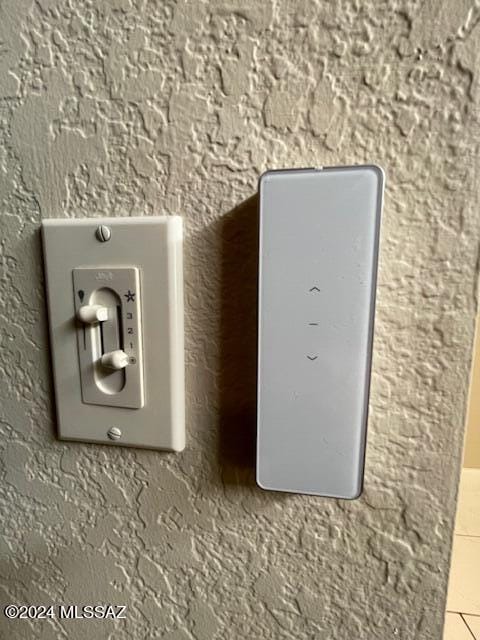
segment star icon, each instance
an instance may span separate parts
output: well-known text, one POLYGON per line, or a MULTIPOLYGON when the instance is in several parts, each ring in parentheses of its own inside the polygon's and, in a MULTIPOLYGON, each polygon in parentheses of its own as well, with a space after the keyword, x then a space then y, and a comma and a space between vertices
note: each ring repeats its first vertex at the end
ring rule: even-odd
POLYGON ((124 294, 127 301, 128 302, 134 302, 135 300, 135 292, 133 292, 129 289, 126 294, 124 294))

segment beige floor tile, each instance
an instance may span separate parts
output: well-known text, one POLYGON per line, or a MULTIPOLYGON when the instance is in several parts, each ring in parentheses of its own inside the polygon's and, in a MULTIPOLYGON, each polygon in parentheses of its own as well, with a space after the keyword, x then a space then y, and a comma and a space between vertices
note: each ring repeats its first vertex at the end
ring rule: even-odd
POLYGON ((476 536, 480 536, 480 469, 462 469, 459 493, 457 516, 455 528, 455 532, 462 535, 476 536))
POLYGON ((480 640, 480 616, 468 616, 464 616, 467 625, 475 638, 475 640, 480 640))
POLYGON ((453 612, 480 615, 480 537, 470 537, 455 535, 454 539, 451 564, 449 589, 447 601, 447 610, 453 612))
POLYGON ((443 640, 473 640, 471 634, 462 618, 459 614, 449 613, 446 614, 443 640))

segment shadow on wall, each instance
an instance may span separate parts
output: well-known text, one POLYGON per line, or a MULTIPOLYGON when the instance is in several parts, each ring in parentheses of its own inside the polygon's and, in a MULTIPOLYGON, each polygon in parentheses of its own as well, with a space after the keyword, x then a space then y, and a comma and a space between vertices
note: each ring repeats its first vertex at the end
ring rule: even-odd
POLYGON ((223 481, 227 483, 255 485, 256 391, 257 325, 258 218, 258 196, 254 195, 221 218, 221 283, 220 374, 219 378, 220 412, 219 460, 223 481))
POLYGON ((48 400, 49 405, 48 410, 51 426, 49 430, 49 441, 56 440, 58 433, 57 428, 55 405, 51 336, 49 330, 48 308, 46 292, 46 279, 44 258, 41 229, 37 229, 34 234, 34 239, 33 243, 34 247, 33 255, 35 258, 35 264, 39 265, 38 274, 40 276, 39 289, 41 297, 41 301, 39 311, 39 320, 41 333, 42 337, 41 344, 45 346, 47 357, 42 360, 43 365, 47 369, 43 377, 46 389, 45 396, 48 400))

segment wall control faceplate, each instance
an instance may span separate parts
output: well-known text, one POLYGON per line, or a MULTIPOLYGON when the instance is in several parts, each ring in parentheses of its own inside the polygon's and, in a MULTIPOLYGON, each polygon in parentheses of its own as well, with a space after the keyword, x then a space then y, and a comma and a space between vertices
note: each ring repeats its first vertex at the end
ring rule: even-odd
POLYGON ((164 449, 178 451, 183 449, 185 440, 184 413, 182 222, 178 216, 159 217, 91 219, 50 219, 43 222, 43 240, 59 437, 65 439, 164 449))
POLYGON ((265 489, 347 498, 357 498, 362 488, 372 345, 379 230, 383 191, 383 171, 375 165, 267 172, 260 181, 259 303, 257 465, 257 482, 265 489))
POLYGON ((135 267, 112 268, 108 267, 89 268, 81 267, 73 270, 73 294, 76 308, 77 326, 77 339, 83 402, 111 406, 139 408, 144 406, 143 351, 141 313, 141 303, 140 270, 135 267), (95 310, 92 321, 86 317, 91 309, 95 310), (97 319, 103 309, 105 318, 97 319))

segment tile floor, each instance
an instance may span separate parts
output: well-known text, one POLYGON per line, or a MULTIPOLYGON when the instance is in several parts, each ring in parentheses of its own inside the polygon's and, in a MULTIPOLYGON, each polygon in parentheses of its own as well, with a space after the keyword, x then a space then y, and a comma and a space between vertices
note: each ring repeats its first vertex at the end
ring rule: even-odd
POLYGON ((452 559, 445 625, 444 640, 480 640, 480 469, 463 469, 461 480, 456 524, 452 555, 452 559))

